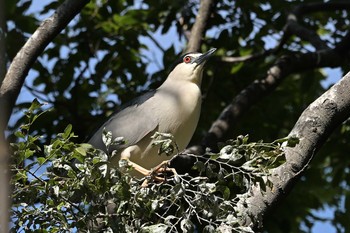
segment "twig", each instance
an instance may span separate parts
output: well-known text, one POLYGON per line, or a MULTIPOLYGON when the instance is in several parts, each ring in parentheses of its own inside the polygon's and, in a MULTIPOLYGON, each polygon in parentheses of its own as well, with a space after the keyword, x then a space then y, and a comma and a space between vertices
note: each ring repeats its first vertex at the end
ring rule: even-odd
POLYGON ((340 10, 350 10, 350 2, 340 1, 338 2, 314 3, 301 4, 293 8, 290 12, 287 17, 287 22, 284 28, 284 34, 281 40, 286 40, 289 36, 294 34, 299 37, 303 40, 308 41, 318 50, 327 49, 329 48, 326 43, 326 42, 322 40, 318 34, 314 31, 307 28, 299 24, 298 21, 306 14, 316 12, 320 12, 340 10))
POLYGON ((266 77, 264 79, 255 81, 239 93, 225 109, 221 113, 217 120, 212 125, 208 132, 202 141, 202 148, 198 151, 203 152, 205 148, 216 148, 219 141, 223 141, 228 131, 233 128, 234 125, 242 115, 246 113, 256 102, 260 101, 271 92, 290 74, 312 69, 323 67, 331 67, 338 66, 347 61, 347 53, 350 49, 350 32, 334 49, 330 49, 317 52, 311 52, 303 54, 294 53, 284 57, 280 57, 267 73, 266 77))
POLYGON ((24 84, 23 87, 24 87, 30 91, 33 96, 42 102, 48 103, 52 103, 53 105, 54 101, 50 99, 51 98, 47 95, 48 94, 38 90, 36 90, 32 87, 26 84, 24 84), (47 98, 46 100, 43 96, 44 94, 46 98, 47 96, 47 98))
POLYGON ((221 58, 221 61, 229 63, 233 63, 244 62, 256 60, 262 57, 263 57, 267 56, 276 52, 276 49, 271 49, 269 50, 268 50, 254 54, 249 55, 245 56, 237 57, 227 57, 225 56, 221 58))
POLYGON ((164 53, 165 53, 165 50, 160 44, 153 36, 154 35, 152 35, 147 31, 146 33, 150 40, 164 53))
MULTIPOLYGON (((63 199, 63 200, 67 202, 72 206, 78 211, 84 215, 85 215, 85 212, 79 208, 79 206, 72 202, 70 200, 63 196, 58 193, 58 196, 63 199)), ((43 180, 34 173, 27 169, 24 169, 36 179, 42 183, 46 186, 47 184, 47 182, 43 180)))

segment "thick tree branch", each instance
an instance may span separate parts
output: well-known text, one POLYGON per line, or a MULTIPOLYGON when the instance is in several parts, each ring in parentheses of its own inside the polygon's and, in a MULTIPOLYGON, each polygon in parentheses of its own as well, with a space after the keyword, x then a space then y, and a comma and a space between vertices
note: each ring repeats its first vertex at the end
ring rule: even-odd
POLYGON ((0 203, 2 203, 0 209, 0 232, 8 232, 9 214, 9 173, 9 168, 8 166, 10 158, 7 145, 4 134, 9 119, 18 96, 29 70, 40 54, 56 35, 62 31, 68 24, 81 10, 90 0, 77 0, 73 1, 67 0, 62 4, 52 16, 43 22, 18 53, 13 60, 6 75, 5 76, 6 68, 5 43, 4 38, 5 24, 4 9, 5 11, 4 1, 0 0, 0 84, 0 107, 1 111, 0 122, 0 185, 2 185, 0 193, 0 203))
MULTIPOLYGON (((263 218, 279 201, 283 199, 293 186, 302 172, 304 171, 314 155, 335 128, 350 116, 349 112, 350 108, 350 96, 348 93, 350 86, 350 74, 347 74, 343 80, 329 90, 306 109, 295 126, 290 135, 299 137, 301 139, 297 147, 286 149, 286 153, 287 161, 284 165, 273 171, 271 178, 275 186, 262 196, 260 187, 254 187, 253 192, 249 194, 249 198, 242 202, 238 211, 244 214, 242 218, 241 224, 247 226, 251 226, 257 230, 261 230, 263 218)), ((290 34, 295 34, 305 40, 309 41, 318 51, 311 53, 302 54, 294 53, 290 55, 281 57, 269 71, 265 78, 254 82, 245 89, 234 99, 230 105, 226 107, 218 119, 212 126, 203 141, 203 146, 193 147, 188 151, 199 154, 203 153, 206 147, 216 148, 217 142, 224 140, 227 132, 233 127, 234 123, 250 109, 250 107, 274 90, 289 74, 300 72, 306 70, 324 67, 338 67, 349 60, 350 42, 350 34, 344 37, 341 43, 333 49, 328 48, 325 42, 321 40, 317 34, 313 33, 299 25, 294 20, 289 22, 289 28, 285 29, 288 33, 283 37, 280 43, 282 46, 290 34)), ((336 3, 330 4, 308 4, 301 8, 294 10, 297 16, 314 11, 347 8, 349 7, 350 3, 336 3)), ((237 60, 233 59, 228 62, 234 62, 237 60)))
POLYGON ((301 173, 303 172, 314 155, 320 148, 336 127, 350 117, 350 97, 349 93, 350 87, 350 72, 336 84, 311 104, 302 114, 289 135, 299 137, 300 141, 296 147, 285 147, 286 163, 279 167, 273 170, 270 178, 274 185, 272 190, 268 190, 266 193, 262 194, 259 187, 255 187, 253 191, 245 201, 245 203, 239 206, 239 211, 244 214, 241 224, 246 226, 251 225, 254 229, 259 229, 264 216, 280 201, 288 194, 298 179, 301 173))
POLYGON ((319 52, 313 52, 302 54, 295 53, 290 55, 281 57, 269 70, 265 78, 261 80, 256 80, 250 85, 238 94, 233 100, 222 112, 217 120, 212 125, 202 142, 203 148, 199 150, 198 147, 196 150, 203 151, 205 147, 216 148, 216 146, 219 141, 223 141, 228 131, 233 128, 235 122, 255 104, 270 93, 290 74, 312 69, 324 67, 335 67, 345 63, 348 59, 348 54, 350 50, 350 44, 349 40, 350 34, 348 34, 338 46, 333 49, 323 50, 319 52))
POLYGON ((2 125, 6 125, 9 119, 19 93, 30 68, 48 44, 52 41, 54 37, 62 31, 68 24, 81 10, 90 0, 76 0, 74 1, 66 0, 56 11, 52 16, 45 20, 29 39, 19 52, 17 54, 13 60, 5 77, 0 88, 0 103, 1 109, 6 109, 3 113, 2 125))
POLYGON ((197 51, 199 51, 202 39, 202 38, 205 34, 205 28, 208 20, 211 13, 211 8, 214 2, 213 0, 201 0, 200 4, 199 11, 196 17, 196 20, 191 30, 191 33, 189 41, 187 45, 186 52, 197 51))
POLYGON ((10 180, 9 173, 10 175, 9 166, 9 157, 8 146, 5 138, 3 133, 0 133, 0 183, 1 187, 0 192, 0 199, 1 203, 0 208, 0 232, 8 232, 8 227, 10 220, 9 212, 10 208, 10 198, 9 200, 10 192, 10 180))
MULTIPOLYGON (((222 112, 216 121, 212 125, 208 132, 204 137, 200 145, 192 146, 186 150, 187 153, 200 154, 204 154, 206 148, 216 149, 218 142, 225 141, 227 133, 233 129, 234 125, 252 106, 270 93, 290 74, 312 69, 326 67, 338 67, 348 61, 350 50, 350 34, 347 34, 339 44, 333 49, 327 48, 323 41, 316 41, 320 38, 314 40, 314 46, 322 51, 303 54, 294 53, 280 58, 276 61, 275 65, 270 68, 265 78, 261 80, 257 80, 240 92, 222 112)), ((310 4, 302 5, 292 10, 293 14, 300 17, 304 14, 325 9, 327 10, 332 9, 332 10, 344 8, 348 8, 350 3, 342 3, 310 4)), ((290 34, 286 28, 284 34, 278 45, 274 49, 253 55, 251 57, 233 58, 224 57, 223 62, 233 62, 248 61, 263 57, 271 53, 275 53, 280 50, 287 40, 290 34)), ((172 163, 173 166, 184 171, 189 170, 193 165, 192 161, 184 156, 178 156, 172 163)))

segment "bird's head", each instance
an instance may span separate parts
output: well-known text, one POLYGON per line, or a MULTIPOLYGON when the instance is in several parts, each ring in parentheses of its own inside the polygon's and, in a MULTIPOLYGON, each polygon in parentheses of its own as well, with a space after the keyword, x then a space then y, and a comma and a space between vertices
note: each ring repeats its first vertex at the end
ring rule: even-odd
POLYGON ((209 58, 216 50, 216 48, 211 49, 205 53, 192 52, 182 55, 177 61, 174 68, 170 73, 168 78, 179 80, 185 80, 193 82, 199 85, 201 84, 202 74, 204 65, 209 58))

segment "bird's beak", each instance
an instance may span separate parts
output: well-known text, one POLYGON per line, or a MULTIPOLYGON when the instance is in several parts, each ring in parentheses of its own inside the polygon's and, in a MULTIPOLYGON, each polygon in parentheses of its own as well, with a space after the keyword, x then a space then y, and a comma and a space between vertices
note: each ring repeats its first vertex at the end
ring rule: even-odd
POLYGON ((216 50, 216 48, 213 48, 211 49, 197 58, 195 61, 195 63, 197 63, 196 67, 197 66, 199 66, 201 64, 205 63, 211 56, 216 50))

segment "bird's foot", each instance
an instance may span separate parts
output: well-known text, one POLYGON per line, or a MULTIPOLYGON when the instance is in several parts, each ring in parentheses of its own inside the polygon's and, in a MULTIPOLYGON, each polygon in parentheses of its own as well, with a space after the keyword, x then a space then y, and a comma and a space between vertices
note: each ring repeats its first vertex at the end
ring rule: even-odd
POLYGON ((173 173, 173 175, 177 175, 177 173, 175 169, 173 168, 169 168, 169 161, 167 160, 165 161, 164 161, 151 170, 148 176, 151 179, 145 179, 142 184, 141 187, 147 187, 150 181, 153 181, 161 183, 166 181, 166 173, 169 172, 173 173))
POLYGON ((169 168, 169 162, 168 160, 164 161, 155 167, 153 169, 149 170, 133 162, 128 159, 124 159, 128 162, 128 165, 134 168, 134 170, 140 173, 146 177, 142 184, 141 183, 141 187, 147 187, 150 182, 154 181, 158 183, 165 182, 166 180, 167 174, 165 173, 170 172, 174 174, 172 175, 177 175, 177 171, 173 168, 169 168))

